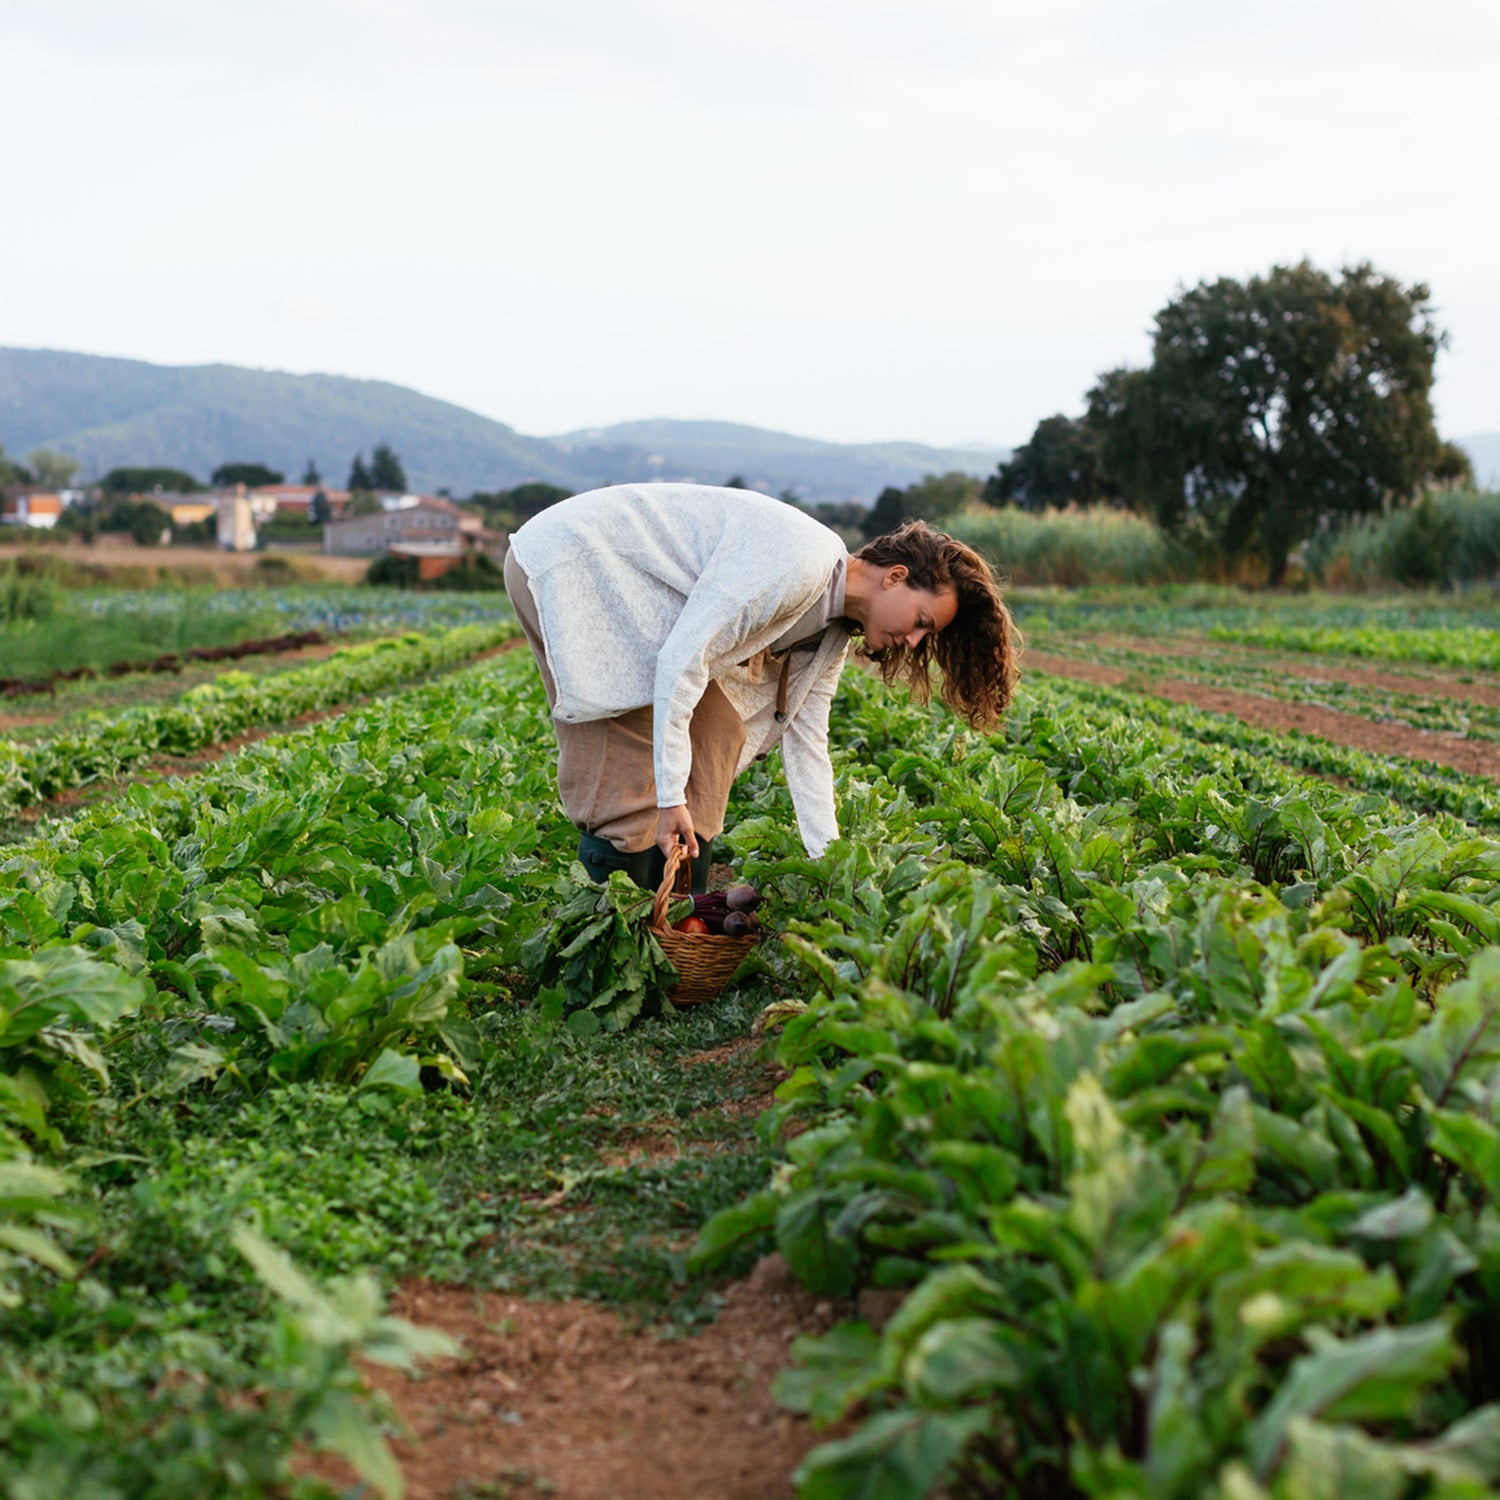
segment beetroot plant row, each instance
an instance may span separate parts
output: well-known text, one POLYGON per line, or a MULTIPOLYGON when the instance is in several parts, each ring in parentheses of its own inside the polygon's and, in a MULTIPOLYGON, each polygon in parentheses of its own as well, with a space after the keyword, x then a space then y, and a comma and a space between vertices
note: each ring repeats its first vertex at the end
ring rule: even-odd
MULTIPOLYGON (((129 1289, 112 1290, 107 1236, 91 1218, 91 1193, 76 1173, 100 1170, 100 1150, 75 1162, 75 1139, 109 1140, 111 1120, 255 1098, 290 1084, 340 1087, 376 1102, 463 1084, 485 1044, 459 994, 466 965, 514 966, 518 945, 544 910, 567 846, 554 822, 551 765, 534 751, 546 733, 546 711, 525 653, 513 654, 290 734, 264 740, 197 776, 131 789, 0 854, 0 1488, 8 1493, 235 1496, 286 1492, 292 1443, 307 1439, 342 1451, 384 1496, 400 1488, 378 1427, 358 1399, 354 1354, 400 1359, 429 1344, 382 1313, 377 1285, 367 1276, 320 1289, 274 1249, 276 1226, 238 1222, 220 1249, 222 1286, 256 1279, 277 1297, 273 1325, 245 1341, 262 1352, 247 1370, 195 1328, 212 1310, 144 1307, 129 1289)), ((354 662, 441 665, 412 641, 354 662)), ((104 1170, 117 1177, 135 1169, 104 1150, 104 1170)), ((464 656, 490 637, 457 635, 464 656)))
POLYGON ((156 756, 187 754, 226 741, 250 729, 283 724, 299 716, 394 687, 436 671, 447 670, 518 634, 510 621, 492 624, 459 626, 428 635, 412 634, 345 647, 320 662, 264 679, 233 671, 189 690, 175 704, 138 706, 115 715, 93 715, 77 728, 36 743, 0 742, 0 813, 16 811, 67 791, 124 774, 156 756))
POLYGON ((1500 1480, 1500 1127, 1500 841, 1290 772, 1268 738, 1257 756, 1184 739, 1098 696, 1030 691, 1004 736, 987 739, 854 682, 843 688, 837 719, 846 838, 818 862, 798 854, 780 788, 760 774, 734 837, 748 876, 802 915, 787 939, 782 979, 804 995, 778 1042, 789 1075, 766 1127, 785 1141, 785 1159, 763 1191, 708 1223, 696 1263, 773 1241, 812 1289, 884 1310, 800 1343, 780 1399, 822 1422, 852 1417, 855 1431, 814 1451, 798 1473, 801 1500, 879 1495, 1167 1497, 1478 1496, 1500 1480))
MULTIPOLYGON (((227 1086, 310 1078, 356 1079, 389 1051, 381 1070, 414 1087, 419 1055, 448 1070, 465 1047, 450 1005, 463 965, 458 943, 508 953, 528 915, 530 883, 544 878, 538 853, 559 836, 547 811, 553 799, 550 764, 530 751, 545 729, 545 704, 534 702, 520 657, 497 668, 466 671, 291 734, 263 740, 198 776, 130 787, 124 796, 57 824, 0 857, 0 959, 26 964, 25 983, 52 965, 90 967, 131 990, 134 1026, 152 1033, 168 1087, 222 1075, 227 1086)), ((46 990, 59 1021, 89 1027, 98 1020, 71 1002, 82 980, 75 976, 46 990)), ((26 1047, 75 1051, 69 1036, 49 1025, 26 1032, 26 1047)), ((369 660, 436 662, 417 641, 369 660)), ((471 655, 475 640, 455 642, 471 655)))
POLYGON ((1420 814, 1451 817, 1482 829, 1500 829, 1500 789, 1493 780, 1408 757, 1377 755, 1296 731, 1281 733, 1256 728, 1231 715, 1190 707, 1135 691, 1072 680, 1041 677, 1028 680, 1023 704, 1043 706, 1078 704, 1099 725, 1128 725, 1127 739, 1147 733, 1148 743, 1205 767, 1220 765, 1249 780, 1250 785, 1287 789, 1297 786, 1303 773, 1338 779, 1357 796, 1368 793, 1390 800, 1420 814))
POLYGON ((1394 663, 1419 662, 1464 669, 1500 671, 1500 639, 1494 629, 1475 626, 1439 626, 1409 629, 1367 624, 1355 626, 1300 626, 1280 624, 1261 624, 1245 628, 1216 625, 1209 630, 1210 639, 1271 649, 1351 656, 1394 663))

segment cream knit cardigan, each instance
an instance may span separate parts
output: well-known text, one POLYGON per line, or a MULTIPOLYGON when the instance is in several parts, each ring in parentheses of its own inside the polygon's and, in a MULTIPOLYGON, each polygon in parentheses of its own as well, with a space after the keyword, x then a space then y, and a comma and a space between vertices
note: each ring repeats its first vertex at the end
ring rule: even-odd
POLYGON ((554 718, 567 724, 602 719, 650 704, 654 711, 654 765, 659 807, 683 804, 691 760, 689 720, 710 679, 719 683, 747 726, 740 770, 781 740, 783 763, 805 848, 818 855, 838 833, 828 735, 829 706, 848 652, 850 633, 838 624, 826 630, 816 649, 792 653, 784 724, 774 718, 779 668, 765 665, 764 650, 820 599, 847 551, 837 534, 785 503, 747 491, 685 484, 620 485, 575 496, 540 513, 515 532, 510 543, 535 597, 546 653, 558 687, 554 718))

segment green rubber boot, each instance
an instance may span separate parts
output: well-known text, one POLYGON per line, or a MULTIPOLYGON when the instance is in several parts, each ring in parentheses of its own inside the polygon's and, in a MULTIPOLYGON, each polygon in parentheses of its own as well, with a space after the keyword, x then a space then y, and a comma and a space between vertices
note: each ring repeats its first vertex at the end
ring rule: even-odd
POLYGON ((632 854, 622 853, 611 842, 580 832, 578 857, 595 883, 605 884, 614 870, 624 870, 635 884, 647 889, 654 889, 660 879, 659 872, 655 881, 651 880, 651 855, 659 851, 647 850, 632 854))

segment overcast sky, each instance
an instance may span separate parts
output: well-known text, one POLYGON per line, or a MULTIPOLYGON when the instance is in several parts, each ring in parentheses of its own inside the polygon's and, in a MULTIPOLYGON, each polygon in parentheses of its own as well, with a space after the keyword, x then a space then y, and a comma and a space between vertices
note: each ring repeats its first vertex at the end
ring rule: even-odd
POLYGON ((1148 359, 1151 318, 1180 285, 1308 258, 1331 269, 1359 260, 1429 287, 1452 346, 1439 359, 1436 404, 1445 436, 1500 430, 1500 7, 1491 0, 1265 0, 1255 7, 1189 0, 303 0, 0 0, 5 226, 0 233, 0 343, 391 379, 540 435, 641 417, 724 418, 840 441, 1021 442, 1051 412, 1076 413, 1099 371, 1148 359))

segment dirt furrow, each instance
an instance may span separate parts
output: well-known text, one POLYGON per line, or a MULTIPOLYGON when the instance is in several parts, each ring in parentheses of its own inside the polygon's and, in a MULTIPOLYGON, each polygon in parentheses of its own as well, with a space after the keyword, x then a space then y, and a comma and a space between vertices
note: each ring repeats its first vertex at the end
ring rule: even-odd
MULTIPOLYGON (((441 1329, 461 1342, 461 1356, 436 1362, 414 1378, 381 1367, 367 1367, 367 1379, 386 1394, 412 1437, 393 1444, 410 1500, 448 1500, 461 1495, 553 1495, 558 1500, 666 1500, 670 1497, 711 1497, 715 1500, 792 1500, 791 1473, 808 1449, 842 1431, 813 1432, 807 1421, 783 1411, 770 1396, 771 1381, 790 1361, 791 1341, 800 1334, 828 1330, 841 1310, 804 1292, 780 1256, 770 1256, 747 1279, 728 1288, 720 1317, 690 1338, 671 1340, 629 1328, 615 1313, 583 1302, 551 1303, 420 1283, 403 1286, 391 1310, 423 1326, 441 1329)), ((354 1476, 339 1462, 319 1458, 305 1466, 323 1478, 345 1483, 354 1476)))
MULTIPOLYGON (((1080 645, 1092 644, 1134 651, 1167 659, 1220 654, 1226 663, 1256 667, 1315 682, 1337 682, 1365 688, 1422 696, 1452 698, 1492 707, 1500 706, 1500 683, 1488 674, 1463 672, 1450 668, 1417 668, 1402 674, 1377 665, 1356 665, 1347 661, 1335 662, 1311 655, 1281 655, 1242 645, 1199 639, 1168 639, 1099 633, 1070 638, 1080 645)), ((1041 654, 1027 650, 1028 662, 1041 654)))
MULTIPOLYGON (((1491 778, 1500 778, 1500 744, 1376 721, 1308 704, 1283 701, 1163 676, 1149 678, 1149 693, 1189 706, 1231 715, 1257 727, 1280 732, 1294 729, 1373 754, 1398 755, 1491 778)), ((1049 675, 1114 686, 1141 680, 1141 672, 1027 650, 1024 664, 1030 669, 1049 675)))

